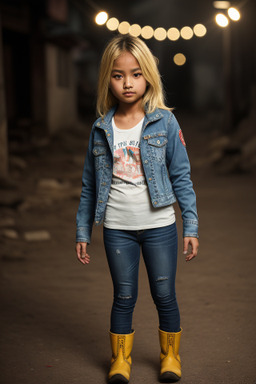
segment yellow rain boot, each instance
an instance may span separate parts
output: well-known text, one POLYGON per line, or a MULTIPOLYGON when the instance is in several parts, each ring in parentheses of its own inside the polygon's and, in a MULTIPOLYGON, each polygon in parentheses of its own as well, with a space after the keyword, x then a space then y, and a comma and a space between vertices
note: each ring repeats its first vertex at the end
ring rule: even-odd
POLYGON ((111 365, 108 377, 108 382, 111 384, 128 383, 130 378, 131 364, 132 364, 131 353, 133 345, 134 334, 134 330, 131 334, 115 334, 110 332, 110 338, 112 350, 112 354, 111 365))
POLYGON ((159 329, 159 336, 161 349, 160 360, 161 367, 160 370, 160 382, 171 382, 178 381, 181 377, 181 362, 179 354, 180 339, 182 330, 176 333, 165 332, 159 329))

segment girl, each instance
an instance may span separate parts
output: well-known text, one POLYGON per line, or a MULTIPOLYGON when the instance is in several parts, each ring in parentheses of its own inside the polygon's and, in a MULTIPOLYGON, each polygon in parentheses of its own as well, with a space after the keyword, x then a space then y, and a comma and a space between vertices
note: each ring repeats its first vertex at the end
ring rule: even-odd
POLYGON ((142 40, 128 35, 114 37, 107 46, 103 55, 100 68, 98 89, 97 110, 99 117, 93 125, 87 152, 82 179, 82 191, 77 216, 76 254, 80 262, 87 265, 91 260, 87 252, 87 246, 90 242, 93 220, 96 225, 104 223, 104 244, 114 289, 110 334, 112 353, 111 367, 108 377, 109 383, 128 383, 131 369, 131 356, 134 334, 132 327, 132 317, 137 297, 139 261, 141 248, 149 279, 151 292, 159 317, 159 334, 161 350, 160 359, 160 381, 175 381, 181 378, 181 367, 179 349, 181 332, 179 311, 175 291, 175 281, 177 258, 177 234, 173 204, 177 199, 181 210, 183 221, 184 253, 188 262, 198 254, 198 219, 196 209, 196 198, 190 178, 190 166, 181 130, 172 112, 165 106, 161 80, 154 56, 142 40), (191 253, 187 252, 191 244, 191 253))

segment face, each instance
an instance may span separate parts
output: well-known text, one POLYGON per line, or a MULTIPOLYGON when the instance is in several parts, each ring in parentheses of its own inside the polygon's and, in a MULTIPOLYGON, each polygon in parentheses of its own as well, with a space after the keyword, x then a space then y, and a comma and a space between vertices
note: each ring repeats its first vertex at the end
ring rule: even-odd
POLYGON ((110 88, 112 93, 120 103, 129 104, 135 104, 141 100, 146 91, 147 83, 144 77, 143 77, 141 69, 138 62, 135 58, 131 53, 126 51, 119 56, 114 62, 112 72, 111 71, 110 88))

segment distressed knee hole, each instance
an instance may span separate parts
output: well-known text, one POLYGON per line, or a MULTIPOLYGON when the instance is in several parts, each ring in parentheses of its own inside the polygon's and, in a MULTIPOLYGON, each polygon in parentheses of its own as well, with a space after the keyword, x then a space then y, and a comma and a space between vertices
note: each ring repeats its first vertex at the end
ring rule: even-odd
POLYGON ((127 296, 129 295, 125 296, 119 295, 118 298, 122 300, 125 300, 132 299, 132 296, 127 296))
POLYGON ((118 249, 116 249, 116 254, 119 255, 121 254, 121 251, 118 249))
POLYGON ((165 281, 169 279, 168 278, 167 276, 161 276, 157 278, 156 281, 157 282, 165 281))

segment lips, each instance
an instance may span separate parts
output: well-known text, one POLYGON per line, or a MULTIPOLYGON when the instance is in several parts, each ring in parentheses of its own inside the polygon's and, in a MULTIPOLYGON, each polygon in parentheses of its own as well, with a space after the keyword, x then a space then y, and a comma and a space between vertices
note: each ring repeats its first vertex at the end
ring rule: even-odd
POLYGON ((124 92, 123 95, 126 96, 132 96, 136 93, 132 92, 124 92))

